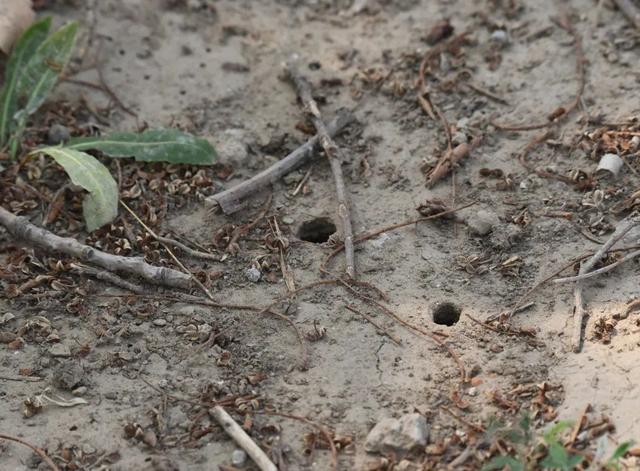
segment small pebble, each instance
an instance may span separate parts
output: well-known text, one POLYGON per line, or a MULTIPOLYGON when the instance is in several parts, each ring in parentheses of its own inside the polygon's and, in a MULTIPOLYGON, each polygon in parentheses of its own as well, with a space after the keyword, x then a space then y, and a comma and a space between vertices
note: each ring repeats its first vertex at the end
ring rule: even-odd
POLYGON ((235 449, 232 454, 232 465, 236 467, 239 467, 244 465, 247 459, 247 455, 245 451, 241 449, 235 449))
POLYGON ((72 394, 75 396, 82 396, 86 394, 88 390, 89 389, 85 386, 80 386, 72 391, 72 394))
POLYGON ((92 454, 96 453, 97 450, 93 447, 90 445, 86 444, 82 446, 82 452, 86 455, 92 454))
POLYGON ((491 35, 491 40, 502 44, 506 44, 509 41, 508 34, 505 30, 495 30, 491 35))
POLYGON ((59 124, 54 124, 49 128, 48 133, 48 143, 52 145, 56 145, 68 141, 70 138, 70 133, 67 127, 59 124))
POLYGON ((54 357, 69 357, 71 356, 71 352, 69 347, 63 344, 57 343, 59 344, 54 344, 49 350, 49 354, 54 357))
POLYGON ((261 271, 254 267, 251 267, 245 270, 245 277, 250 281, 255 283, 259 281, 261 277, 261 271))
POLYGON ((152 323, 156 326, 159 327, 163 327, 167 325, 167 321, 165 319, 159 318, 158 319, 154 319, 152 323))
POLYGON ((104 396, 106 399, 113 400, 117 399, 117 393, 115 392, 108 392, 104 394, 104 396))
POLYGON ((470 396, 477 396, 478 392, 477 388, 475 387, 471 387, 467 390, 467 394, 470 396))
POLYGON ((295 221, 292 217, 286 216, 282 218, 282 222, 285 224, 290 225, 294 223, 295 221))

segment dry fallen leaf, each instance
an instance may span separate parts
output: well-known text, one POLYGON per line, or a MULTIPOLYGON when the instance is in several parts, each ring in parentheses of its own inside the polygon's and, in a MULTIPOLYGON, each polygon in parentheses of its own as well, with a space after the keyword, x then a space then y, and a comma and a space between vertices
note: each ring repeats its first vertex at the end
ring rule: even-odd
POLYGON ((9 54, 12 46, 20 35, 35 19, 35 14, 32 9, 30 0, 0 0, 0 48, 5 54, 9 54))

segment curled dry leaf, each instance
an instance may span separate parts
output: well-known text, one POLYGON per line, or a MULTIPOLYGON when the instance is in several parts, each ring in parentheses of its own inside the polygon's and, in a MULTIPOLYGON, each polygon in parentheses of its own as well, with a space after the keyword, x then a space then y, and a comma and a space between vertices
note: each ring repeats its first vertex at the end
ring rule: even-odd
POLYGON ((15 41, 20 35, 35 19, 35 14, 31 7, 31 0, 0 0, 0 50, 6 54, 9 53, 15 41))

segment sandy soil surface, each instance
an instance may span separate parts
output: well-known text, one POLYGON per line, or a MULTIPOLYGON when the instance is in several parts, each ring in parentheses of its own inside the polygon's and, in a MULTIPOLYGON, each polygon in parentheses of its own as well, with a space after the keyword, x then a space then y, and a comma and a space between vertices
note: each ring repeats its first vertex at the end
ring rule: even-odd
MULTIPOLYGON (((627 213, 617 211, 639 186, 640 162, 628 146, 627 164, 615 179, 593 176, 603 150, 599 130, 607 123, 623 123, 638 112, 638 34, 619 11, 591 0, 570 1, 571 20, 584 49, 586 86, 575 109, 547 129, 552 132, 521 161, 519 154, 540 131, 503 132, 490 123, 534 125, 574 100, 579 85, 574 37, 552 20, 559 15, 557 1, 304 0, 218 1, 196 0, 47 1, 40 14, 52 14, 57 24, 76 19, 83 28, 70 78, 99 84, 97 63, 105 82, 134 117, 98 90, 63 82, 31 133, 39 137, 51 124, 131 130, 141 126, 176 126, 209 139, 219 149, 220 165, 202 171, 210 180, 199 188, 192 185, 196 169, 186 171, 123 162, 122 192, 148 220, 155 210, 155 230, 218 253, 218 262, 182 260, 202 276, 220 303, 265 306, 287 293, 274 226, 276 220, 287 248, 282 254, 297 288, 323 278, 318 268, 333 247, 299 239, 303 223, 324 217, 338 224, 331 168, 320 156, 250 200, 245 208, 232 216, 211 213, 202 198, 235 185, 264 169, 308 139, 303 113, 291 84, 283 78, 283 60, 297 52, 328 119, 341 108, 354 108, 357 121, 336 139, 346 158, 344 169, 356 235, 419 216, 417 206, 438 199, 450 207, 476 202, 452 219, 421 222, 360 243, 355 256, 360 277, 388 294, 385 306, 404 321, 434 335, 458 356, 468 375, 464 385, 452 356, 427 336, 407 328, 367 300, 375 293, 359 287, 360 296, 339 285, 316 286, 276 306, 302 331, 309 367, 298 368, 304 356, 294 331, 285 321, 252 311, 174 303, 153 287, 142 300, 104 283, 55 270, 56 255, 21 248, 6 235, 1 239, 6 269, 0 282, 7 293, 37 274, 63 278, 58 286, 50 279, 0 301, 0 330, 22 336, 23 344, 3 344, 0 365, 0 430, 46 449, 64 469, 159 470, 207 470, 230 464, 235 446, 207 413, 211 401, 224 400, 229 411, 284 469, 331 469, 331 454, 317 429, 299 420, 254 412, 273 410, 306 418, 330 430, 339 446, 338 469, 393 469, 363 448, 368 431, 381 419, 419 411, 428 421, 430 441, 394 469, 443 469, 473 442, 473 424, 485 424, 492 415, 515 421, 521 411, 530 410, 539 429, 560 418, 578 419, 589 404, 594 425, 604 415, 616 429, 604 427, 606 448, 640 435, 638 419, 640 328, 635 314, 616 320, 638 293, 637 264, 632 261, 584 284, 588 316, 581 353, 571 352, 573 284, 546 284, 525 299, 531 306, 491 329, 476 322, 509 310, 531 288, 579 255, 595 250, 627 213), (425 175, 448 147, 441 121, 430 118, 418 104, 416 86, 423 54, 452 40, 428 37, 434 25, 449 18, 454 36, 468 31, 467 40, 445 48, 428 63, 430 98, 450 123, 454 144, 483 138, 450 175, 428 188, 425 175), (67 409, 51 405, 29 419, 23 415, 24 401, 44 392, 68 399, 77 395, 88 403, 67 409), (463 313, 452 326, 435 324, 432 308, 440 302, 453 302, 463 313), (231 254, 225 247, 231 228, 256 220, 271 193, 273 200, 231 254), (346 306, 370 315, 399 345, 346 306), (148 186, 153 177, 176 183, 156 193, 148 186), (21 381, 24 373, 42 380, 21 381)), ((172 263, 160 246, 153 244, 133 219, 123 214, 117 224, 88 238, 109 251, 144 252, 150 262, 172 263)), ((1 442, 1 469, 48 469, 18 443, 1 442)), ((46 205, 8 204, 17 197, 4 190, 1 203, 41 224, 46 205)), ((48 229, 86 238, 62 216, 48 229)), ((67 215, 81 220, 76 197, 67 197, 67 215)), ((456 469, 479 469, 482 450, 456 469)), ((330 266, 340 274, 344 261, 341 253, 330 266)), ((639 236, 634 230, 620 245, 632 245, 639 236)), ((249 459, 240 469, 255 469, 249 459)))

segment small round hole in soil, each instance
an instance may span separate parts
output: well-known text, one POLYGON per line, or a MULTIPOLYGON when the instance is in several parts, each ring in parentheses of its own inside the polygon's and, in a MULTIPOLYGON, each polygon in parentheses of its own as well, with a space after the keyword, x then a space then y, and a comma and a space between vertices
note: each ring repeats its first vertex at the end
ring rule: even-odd
POLYGON ((461 312, 461 308, 455 304, 450 302, 444 302, 437 305, 433 308, 433 322, 439 325, 452 326, 458 322, 460 318, 461 312))
POLYGON ((323 217, 316 218, 303 222, 298 231, 298 237, 302 240, 314 243, 326 243, 331 235, 336 232, 336 226, 329 218, 323 217))

